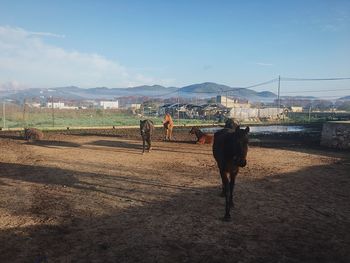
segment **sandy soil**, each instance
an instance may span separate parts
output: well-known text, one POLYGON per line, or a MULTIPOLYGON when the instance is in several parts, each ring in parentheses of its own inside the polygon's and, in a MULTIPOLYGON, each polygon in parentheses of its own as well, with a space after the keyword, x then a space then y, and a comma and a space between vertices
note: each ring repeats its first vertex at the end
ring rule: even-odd
POLYGON ((220 179, 209 145, 195 145, 187 135, 178 136, 179 142, 166 142, 156 141, 152 152, 141 155, 141 142, 137 138, 113 134, 106 136, 51 134, 43 142, 32 143, 10 138, 0 138, 0 262, 350 262, 350 160, 349 153, 330 152, 322 149, 306 149, 300 146, 278 149, 253 146, 249 150, 247 167, 242 169, 238 177, 234 196, 235 206, 232 212, 233 222, 223 222, 224 200, 220 195, 220 179))

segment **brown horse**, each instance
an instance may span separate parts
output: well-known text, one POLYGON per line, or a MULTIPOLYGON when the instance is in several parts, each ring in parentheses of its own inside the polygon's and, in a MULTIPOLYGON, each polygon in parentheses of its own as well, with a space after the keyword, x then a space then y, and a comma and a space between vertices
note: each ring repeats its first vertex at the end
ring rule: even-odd
POLYGON ((225 214, 224 219, 229 222, 230 218, 230 207, 233 206, 233 193, 235 181, 237 175, 240 167, 245 167, 247 162, 246 160, 248 149, 248 140, 249 126, 245 129, 241 129, 238 125, 235 129, 224 129, 214 134, 213 154, 218 166, 220 173, 222 181, 223 191, 225 198, 225 214))
POLYGON ((163 123, 164 133, 164 141, 168 140, 170 141, 174 139, 173 134, 172 136, 173 127, 174 125, 168 121, 167 121, 163 123))
POLYGON ((191 134, 195 134, 197 138, 197 143, 200 144, 211 144, 213 141, 213 135, 203 133, 200 129, 196 127, 192 127, 189 133, 191 134))
POLYGON ((142 153, 144 153, 146 144, 147 142, 147 149, 149 153, 151 149, 151 138, 154 131, 154 125, 152 121, 150 120, 140 120, 140 131, 143 142, 143 149, 142 153))
POLYGON ((44 138, 44 134, 39 130, 35 128, 25 128, 24 131, 24 139, 28 141, 42 140, 44 138))

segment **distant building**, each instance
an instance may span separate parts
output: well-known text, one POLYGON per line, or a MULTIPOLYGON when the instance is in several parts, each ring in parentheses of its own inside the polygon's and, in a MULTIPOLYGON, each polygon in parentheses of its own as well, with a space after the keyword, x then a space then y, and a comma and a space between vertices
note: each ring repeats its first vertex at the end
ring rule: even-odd
POLYGON ((66 103, 62 102, 47 102, 46 104, 46 108, 51 108, 53 107, 55 109, 78 109, 78 107, 76 106, 69 106, 64 104, 66 103))
POLYGON ((141 108, 141 104, 139 103, 127 103, 129 104, 125 104, 125 108, 130 109, 140 109, 141 108))
POLYGON ((32 108, 40 108, 41 106, 42 105, 38 102, 29 102, 31 103, 27 103, 25 104, 32 108))
POLYGON ((303 111, 303 107, 299 106, 291 106, 291 111, 294 112, 302 112, 303 111))
POLYGON ((249 108, 251 107, 250 103, 246 102, 241 102, 237 99, 231 98, 224 96, 218 95, 216 98, 216 103, 221 104, 221 105, 226 107, 227 108, 249 108))
POLYGON ((117 109, 119 108, 119 104, 117 100, 115 101, 101 101, 99 102, 99 106, 104 109, 117 109))
POLYGON ((66 106, 65 105, 63 102, 47 102, 46 105, 47 108, 62 109, 66 106))
POLYGON ((264 108, 258 109, 260 108, 235 108, 235 107, 231 109, 229 116, 233 118, 237 119, 241 121, 246 120, 258 118, 259 119, 271 119, 269 120, 279 119, 283 113, 283 109, 281 108, 274 107, 264 108))

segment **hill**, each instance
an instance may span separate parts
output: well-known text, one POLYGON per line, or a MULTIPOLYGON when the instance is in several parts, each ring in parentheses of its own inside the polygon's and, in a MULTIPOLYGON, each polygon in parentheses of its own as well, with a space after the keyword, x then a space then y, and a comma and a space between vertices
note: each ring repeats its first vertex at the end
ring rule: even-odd
MULTIPOLYGON (((75 86, 60 87, 43 89, 35 88, 20 90, 2 90, 0 94, 0 100, 3 98, 11 99, 21 101, 34 98, 46 101, 52 96, 57 99, 68 100, 89 100, 102 99, 109 100, 121 97, 126 97, 130 96, 137 97, 151 97, 163 99, 179 96, 189 98, 207 98, 214 97, 218 95, 225 95, 241 99, 245 99, 251 102, 261 102, 265 103, 274 101, 277 97, 275 93, 268 91, 264 91, 258 92, 251 89, 243 88, 235 88, 225 85, 219 84, 212 82, 205 82, 186 86, 180 88, 176 87, 166 87, 159 85, 147 85, 125 88, 118 88, 98 87, 87 89, 80 88, 75 86)), ((307 96, 282 96, 281 99, 308 99, 312 100, 317 99, 317 97, 307 96)), ((337 100, 350 100, 350 96, 345 96, 337 100)))
POLYGON ((267 91, 257 92, 253 90, 244 88, 234 88, 224 85, 214 83, 210 82, 205 82, 205 83, 189 85, 184 87, 179 90, 182 97, 183 94, 188 97, 194 97, 192 96, 203 97, 210 97, 215 96, 219 94, 230 96, 242 99, 246 99, 250 101, 254 101, 267 102, 273 101, 277 96, 277 95, 271 92, 267 91))
POLYGON ((339 100, 350 100, 350 94, 349 96, 345 96, 338 99, 339 100))

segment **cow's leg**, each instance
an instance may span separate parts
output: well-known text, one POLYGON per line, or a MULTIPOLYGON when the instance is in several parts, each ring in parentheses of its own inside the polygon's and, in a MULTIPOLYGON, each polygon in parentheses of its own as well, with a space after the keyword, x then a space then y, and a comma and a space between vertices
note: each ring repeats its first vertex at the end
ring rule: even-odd
POLYGON ((222 181, 222 190, 220 195, 222 196, 220 197, 225 197, 225 177, 226 177, 225 173, 221 167, 219 163, 219 168, 222 181))
POLYGON ((222 184, 221 188, 222 188, 220 195, 221 197, 225 197, 225 183, 222 177, 222 184))
POLYGON ((220 174, 222 179, 223 187, 223 191, 225 198, 225 214, 224 219, 225 221, 229 221, 230 219, 230 188, 229 175, 224 169, 220 169, 220 174))
POLYGON ((164 140, 167 140, 168 138, 168 128, 164 128, 164 140))
POLYGON ((142 153, 146 152, 145 151, 145 140, 144 136, 142 136, 143 142, 143 149, 142 153))
POLYGON ((230 207, 234 208, 232 207, 234 207, 233 199, 233 195, 235 183, 235 179, 234 175, 233 178, 231 175, 230 186, 230 207))
POLYGON ((231 218, 230 213, 230 184, 229 180, 228 175, 227 173, 224 173, 224 180, 225 198, 225 213, 224 220, 226 221, 230 221, 231 218))
POLYGON ((169 125, 168 129, 169 133, 168 138, 169 140, 173 140, 172 129, 173 131, 173 126, 171 126, 169 125))
POLYGON ((148 150, 149 153, 151 150, 151 138, 149 135, 147 138, 148 150))
POLYGON ((234 207, 233 196, 234 188, 235 184, 235 180, 238 173, 238 168, 230 172, 230 206, 233 207, 234 207))

